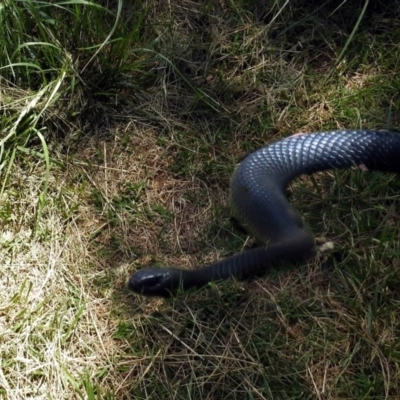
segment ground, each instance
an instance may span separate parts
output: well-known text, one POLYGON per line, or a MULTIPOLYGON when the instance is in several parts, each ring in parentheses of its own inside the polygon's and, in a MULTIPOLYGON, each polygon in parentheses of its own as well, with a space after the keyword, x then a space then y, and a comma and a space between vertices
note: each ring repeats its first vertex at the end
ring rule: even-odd
POLYGON ((308 2, 278 1, 271 5, 249 1, 183 1, 173 3, 137 1, 132 5, 112 2, 57 4, 5 2, 1 7, 2 67, 0 98, 2 109, 0 148, 0 258, 0 398, 9 399, 357 399, 399 398, 399 282, 399 176, 359 171, 332 171, 298 179, 289 188, 289 198, 316 236, 326 236, 336 247, 297 268, 283 268, 251 282, 226 282, 169 300, 143 298, 127 291, 129 274, 147 265, 170 265, 193 269, 251 247, 254 241, 232 223, 228 198, 229 182, 235 167, 250 151, 293 133, 337 129, 396 129, 399 125, 400 8, 397 2, 325 2, 316 8, 308 2))

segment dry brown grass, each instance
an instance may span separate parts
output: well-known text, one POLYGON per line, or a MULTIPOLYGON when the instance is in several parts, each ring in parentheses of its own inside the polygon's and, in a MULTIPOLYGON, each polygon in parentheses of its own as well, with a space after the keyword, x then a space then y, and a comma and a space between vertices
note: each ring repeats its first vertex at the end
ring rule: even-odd
POLYGON ((87 250, 87 239, 77 227, 78 212, 73 212, 68 221, 65 216, 79 200, 79 195, 71 189, 65 176, 58 172, 52 176, 48 201, 38 225, 37 235, 32 232, 38 205, 37 200, 43 184, 44 164, 29 160, 29 170, 15 165, 12 172, 14 179, 2 199, 2 209, 10 207, 11 215, 7 221, 3 220, 1 243, 1 256, 2 262, 0 330, 1 334, 2 373, 0 377, 0 384, 6 399, 45 398, 50 394, 54 398, 71 398, 75 397, 74 380, 89 368, 94 370, 110 363, 109 350, 114 347, 110 335, 115 328, 115 322, 108 321, 104 311, 111 305, 108 299, 94 296, 87 284, 97 273, 86 268, 91 258, 87 250))

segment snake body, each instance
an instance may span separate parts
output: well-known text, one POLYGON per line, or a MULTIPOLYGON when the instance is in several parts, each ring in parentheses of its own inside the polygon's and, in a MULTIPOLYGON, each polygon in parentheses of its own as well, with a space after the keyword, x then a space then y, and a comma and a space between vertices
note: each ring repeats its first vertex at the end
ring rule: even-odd
POLYGON ((354 131, 345 130, 295 135, 273 143, 252 153, 238 166, 231 180, 230 198, 234 215, 247 230, 251 234, 265 246, 247 251, 195 270, 187 270, 171 267, 142 269, 132 275, 128 285, 131 290, 142 295, 168 297, 179 289, 186 290, 195 287, 202 287, 213 281, 223 280, 233 277, 240 280, 264 273, 270 268, 278 266, 281 262, 296 262, 306 259, 315 253, 315 244, 314 237, 304 224, 300 216, 289 203, 285 195, 285 190, 290 181, 303 174, 309 174, 330 169, 341 169, 354 167, 369 170, 392 172, 400 172, 400 133, 385 131, 354 131))

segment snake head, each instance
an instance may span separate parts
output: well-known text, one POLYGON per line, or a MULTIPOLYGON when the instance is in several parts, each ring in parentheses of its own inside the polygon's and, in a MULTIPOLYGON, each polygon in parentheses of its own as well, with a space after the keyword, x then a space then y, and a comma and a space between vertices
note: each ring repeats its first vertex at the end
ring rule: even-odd
POLYGON ((136 293, 147 296, 171 297, 173 291, 179 287, 180 276, 177 273, 178 269, 170 268, 159 268, 153 267, 151 268, 146 268, 138 271, 130 277, 128 285, 129 289, 136 293))

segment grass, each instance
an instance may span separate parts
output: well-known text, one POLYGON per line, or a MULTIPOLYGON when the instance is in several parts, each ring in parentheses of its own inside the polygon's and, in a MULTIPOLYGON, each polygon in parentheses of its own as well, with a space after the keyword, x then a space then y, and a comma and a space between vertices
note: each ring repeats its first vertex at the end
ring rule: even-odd
POLYGON ((170 300, 141 298, 128 292, 126 285, 129 274, 146 265, 174 265, 192 269, 250 247, 252 241, 232 225, 227 197, 230 177, 237 163, 250 151, 293 132, 349 128, 396 129, 400 124, 399 70, 400 12, 396 1, 328 1, 316 7, 307 1, 277 1, 266 4, 254 1, 158 2, 47 2, 9 0, 0 5, 0 102, 1 106, 0 185, 0 399, 112 399, 399 399, 400 358, 399 327, 399 178, 390 174, 366 174, 359 171, 328 172, 297 180, 290 188, 290 199, 318 237, 323 235, 334 241, 335 249, 300 267, 284 269, 248 283, 228 282, 170 300))

